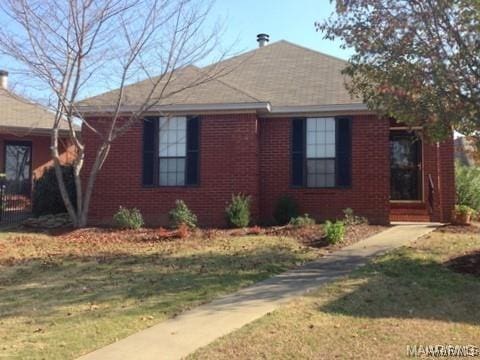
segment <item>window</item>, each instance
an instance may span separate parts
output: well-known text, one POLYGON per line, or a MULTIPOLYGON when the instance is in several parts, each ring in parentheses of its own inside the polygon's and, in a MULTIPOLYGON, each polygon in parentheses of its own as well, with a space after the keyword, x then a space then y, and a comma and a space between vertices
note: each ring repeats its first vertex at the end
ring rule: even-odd
POLYGON ((143 170, 142 181, 144 186, 184 186, 197 185, 199 180, 199 117, 149 117, 144 119, 143 140, 143 170))
POLYGON ((18 142, 7 142, 5 145, 5 157, 4 161, 6 182, 7 190, 9 193, 21 195, 29 195, 31 188, 31 142, 18 142))
POLYGON ((291 184, 295 187, 341 187, 345 188, 351 186, 352 142, 352 121, 351 117, 341 116, 343 117, 307 118, 292 118, 291 147, 291 184))
POLYGON ((169 118, 161 117, 159 123, 159 185, 164 186, 181 186, 185 185, 185 179, 186 149, 186 123, 187 121, 185 117, 175 117, 169 118))
POLYGON ((308 187, 335 187, 335 165, 336 159, 335 118, 308 118, 306 124, 306 174, 308 187))

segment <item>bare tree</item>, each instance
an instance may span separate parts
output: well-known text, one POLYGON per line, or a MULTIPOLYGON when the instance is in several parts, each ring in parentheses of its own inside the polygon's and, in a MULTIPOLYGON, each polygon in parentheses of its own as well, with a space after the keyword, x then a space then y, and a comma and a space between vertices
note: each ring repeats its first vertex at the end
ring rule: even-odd
POLYGON ((29 75, 47 86, 52 95, 55 118, 51 134, 51 150, 61 194, 74 226, 83 227, 87 223, 90 200, 97 176, 107 158, 113 142, 154 107, 165 99, 188 88, 194 87, 218 77, 225 69, 210 68, 209 72, 195 71, 196 75, 180 85, 172 86, 173 80, 179 70, 215 54, 221 59, 225 54, 219 52, 218 25, 208 26, 207 16, 212 3, 205 4, 200 0, 58 0, 4 0, 0 8, 8 21, 0 29, 0 47, 3 53, 15 59, 29 75), (112 103, 108 110, 108 117, 99 126, 97 121, 91 123, 77 111, 78 100, 86 91, 104 83, 109 87, 119 89, 112 93, 112 103), (70 140, 77 152, 73 163, 77 202, 75 207, 69 198, 60 167, 59 130, 67 126, 70 140), (92 167, 84 170, 85 156, 85 144, 78 129, 80 125, 87 131, 94 132, 98 141, 92 167), (126 94, 127 83, 146 77, 146 92, 132 104, 126 94))

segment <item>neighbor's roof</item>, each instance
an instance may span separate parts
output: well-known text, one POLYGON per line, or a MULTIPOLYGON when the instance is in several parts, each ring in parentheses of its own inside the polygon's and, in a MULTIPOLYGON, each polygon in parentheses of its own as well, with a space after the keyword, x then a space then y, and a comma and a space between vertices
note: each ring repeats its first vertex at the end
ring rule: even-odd
MULTIPOLYGON (((340 73, 347 63, 343 60, 281 40, 201 69, 191 66, 178 71, 168 86, 166 93, 175 93, 159 101, 158 105, 209 105, 233 104, 241 105, 254 104, 267 104, 269 110, 290 108, 350 106, 364 109, 361 99, 352 99, 345 87, 346 77, 340 73), (206 80, 200 84, 176 93, 176 91, 202 77, 206 80), (212 79, 207 78, 212 74, 218 74, 212 79)), ((119 90, 115 90, 101 95, 86 99, 77 104, 80 111, 91 111, 105 109, 114 104, 119 90)), ((138 105, 152 86, 152 80, 145 80, 126 87, 124 104, 126 107, 138 105)))
MULTIPOLYGON (((32 102, 24 98, 19 96, 8 90, 0 88, 0 129, 3 130, 13 131, 17 130, 22 132, 33 133, 46 133, 52 129, 54 120, 54 113, 50 111, 41 105, 32 102)), ((68 128, 67 122, 59 127, 63 130, 69 129, 68 128)))

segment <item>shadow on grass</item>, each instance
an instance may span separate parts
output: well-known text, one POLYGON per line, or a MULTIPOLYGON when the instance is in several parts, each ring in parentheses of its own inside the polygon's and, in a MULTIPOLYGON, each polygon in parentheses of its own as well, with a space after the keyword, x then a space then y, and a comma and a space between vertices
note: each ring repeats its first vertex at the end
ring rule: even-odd
POLYGON ((85 306, 91 304, 114 303, 118 304, 130 300, 147 303, 158 311, 163 311, 167 314, 174 314, 186 305, 210 300, 216 295, 229 292, 246 285, 259 281, 296 265, 301 260, 299 254, 280 248, 270 247, 265 249, 252 251, 239 251, 229 255, 214 252, 184 256, 167 256, 163 254, 140 254, 136 255, 118 254, 114 256, 80 256, 70 257, 56 256, 50 260, 36 259, 12 266, 4 266, 0 278, 0 318, 28 315, 31 308, 39 308, 44 316, 53 315, 59 308, 85 306))
POLYGON ((480 325, 480 279, 472 276, 454 273, 438 262, 409 256, 408 249, 403 250, 380 259, 351 276, 354 284, 347 294, 319 308, 323 312, 339 314, 356 317, 375 318, 426 319, 480 325))

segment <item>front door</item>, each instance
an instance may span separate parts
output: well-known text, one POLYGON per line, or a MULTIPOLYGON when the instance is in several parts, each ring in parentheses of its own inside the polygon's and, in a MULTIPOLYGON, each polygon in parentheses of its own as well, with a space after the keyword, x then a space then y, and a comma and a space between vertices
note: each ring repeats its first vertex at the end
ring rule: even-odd
POLYGON ((418 201, 422 200, 422 142, 421 138, 412 132, 392 130, 390 134, 391 181, 391 201, 418 201))
POLYGON ((7 193, 11 194, 22 195, 29 197, 31 190, 31 143, 22 141, 14 141, 5 143, 5 175, 6 179, 7 193))

